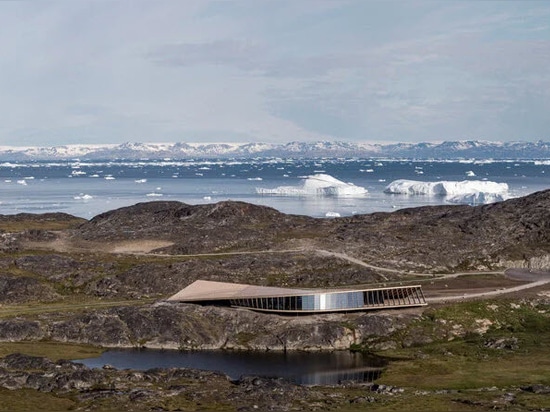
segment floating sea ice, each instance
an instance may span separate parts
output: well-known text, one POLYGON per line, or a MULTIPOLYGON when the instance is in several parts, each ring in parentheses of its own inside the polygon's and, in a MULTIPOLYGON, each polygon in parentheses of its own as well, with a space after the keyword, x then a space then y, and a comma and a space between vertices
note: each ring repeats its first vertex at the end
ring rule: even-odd
POLYGON ((17 184, 19 184, 24 186, 28 185, 27 184, 26 180, 17 180, 17 184))
POLYGON ((103 178, 106 180, 115 180, 115 176, 114 178, 112 175, 108 175, 103 178))
POLYGON ((340 213, 336 212, 335 212, 330 211, 325 214, 325 217, 341 217, 340 213))
POLYGON ((477 175, 472 171, 467 171, 466 174, 466 176, 471 177, 473 177, 477 175))
POLYGON ((256 192, 260 194, 289 196, 363 196, 368 193, 367 189, 357 186, 352 183, 346 183, 326 174, 317 174, 304 177, 301 186, 281 186, 273 189, 263 188, 256 188, 256 192))
POLYGON ((137 179, 136 178, 135 183, 141 183, 139 184, 143 183, 146 183, 147 181, 147 179, 137 179))
POLYGON ((385 193, 396 194, 423 195, 457 195, 470 194, 476 192, 497 193, 506 194, 509 186, 505 183, 498 183, 490 181, 482 181, 478 180, 472 181, 450 181, 426 182, 402 179, 394 181, 387 185, 384 191, 385 193))
POLYGON ((455 195, 447 198, 446 201, 452 203, 464 204, 473 205, 477 205, 493 203, 503 201, 510 197, 503 194, 479 192, 470 193, 459 195, 455 195))
POLYGON ((209 200, 207 201, 212 200, 211 196, 205 196, 204 195, 203 200, 209 200))
POLYGON ((73 199, 78 200, 88 200, 93 198, 93 196, 86 194, 81 193, 77 196, 74 196, 73 199))
POLYGON ((164 194, 154 192, 146 194, 147 197, 162 197, 163 195, 164 194))
POLYGON ((505 200, 508 196, 508 185, 505 183, 499 183, 488 181, 454 181, 424 182, 400 179, 389 184, 384 191, 385 193, 396 194, 421 195, 428 195, 449 196, 446 200, 453 203, 478 204, 489 203, 505 200))
POLYGON ((250 177, 252 178, 247 178, 247 180, 252 181, 260 181, 264 180, 260 177, 250 177))

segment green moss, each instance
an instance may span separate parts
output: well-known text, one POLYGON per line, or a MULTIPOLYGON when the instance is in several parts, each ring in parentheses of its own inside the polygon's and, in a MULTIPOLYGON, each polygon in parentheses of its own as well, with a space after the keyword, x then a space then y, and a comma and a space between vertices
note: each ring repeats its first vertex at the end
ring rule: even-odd
POLYGON ((104 349, 88 345, 70 344, 53 342, 35 341, 33 342, 4 342, 0 343, 0 357, 4 357, 13 353, 21 353, 33 356, 39 356, 46 357, 52 360, 56 361, 60 359, 81 359, 100 356, 104 349))
POLYGON ((250 341, 256 338, 257 336, 258 335, 250 332, 240 332, 235 335, 235 339, 236 341, 239 345, 247 347, 250 341))
POLYGON ((11 232, 9 233, 37 230, 55 231, 75 228, 87 221, 84 218, 73 218, 75 219, 61 220, 38 220, 32 219, 17 221, 4 221, 0 222, 0 231, 11 232))
POLYGON ((50 393, 44 393, 31 389, 11 390, 0 388, 0 411, 8 411, 12 412, 21 411, 66 411, 74 409, 75 403, 73 400, 55 395, 50 393))

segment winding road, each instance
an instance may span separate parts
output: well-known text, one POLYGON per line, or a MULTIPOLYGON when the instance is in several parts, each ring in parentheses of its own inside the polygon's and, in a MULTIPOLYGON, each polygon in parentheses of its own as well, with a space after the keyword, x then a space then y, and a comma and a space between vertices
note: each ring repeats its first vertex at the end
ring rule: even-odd
MULTIPOLYGON (((244 251, 169 255, 154 253, 155 248, 167 246, 171 242, 159 242, 129 241, 109 246, 109 253, 142 255, 169 258, 182 258, 223 256, 288 253, 314 253, 321 256, 327 256, 347 261, 351 263, 377 271, 382 281, 391 281, 384 273, 404 276, 437 279, 448 279, 471 275, 501 275, 513 280, 529 282, 518 286, 508 287, 482 292, 463 293, 459 294, 433 297, 426 297, 427 301, 432 303, 500 295, 524 290, 539 287, 550 283, 550 272, 525 269, 508 269, 501 271, 458 272, 449 274, 419 273, 405 270, 382 267, 370 264, 341 252, 337 252, 320 249, 304 247, 294 249, 276 250, 244 251)), ((36 247, 41 246, 52 250, 65 251, 71 249, 70 245, 66 243, 66 239, 59 239, 53 242, 40 243, 33 243, 32 246, 36 247)))
MULTIPOLYGON (((182 255, 161 255, 151 254, 156 256, 179 257, 222 256, 253 254, 292 253, 302 253, 306 252, 315 253, 322 256, 328 256, 344 260, 354 264, 381 272, 410 276, 425 277, 436 279, 450 279, 470 275, 501 275, 513 280, 530 282, 521 285, 482 292, 463 293, 459 294, 434 297, 427 297, 426 302, 433 303, 461 300, 474 298, 495 296, 524 290, 539 287, 550 283, 550 272, 535 270, 514 268, 498 271, 459 272, 448 274, 420 273, 397 269, 380 267, 370 264, 341 252, 335 252, 321 249, 317 249, 299 248, 301 249, 279 250, 251 251, 182 255)), ((380 273, 380 277, 385 281, 390 281, 387 277, 380 273)))

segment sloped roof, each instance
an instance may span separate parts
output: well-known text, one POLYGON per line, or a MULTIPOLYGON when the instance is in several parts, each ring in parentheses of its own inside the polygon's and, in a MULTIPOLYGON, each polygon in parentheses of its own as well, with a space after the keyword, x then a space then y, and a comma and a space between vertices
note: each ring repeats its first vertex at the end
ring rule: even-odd
POLYGON ((210 281, 198 280, 167 299, 170 301, 194 301, 217 300, 230 299, 253 298, 267 297, 288 296, 313 294, 319 291, 308 289, 293 289, 274 287, 269 287, 210 281))

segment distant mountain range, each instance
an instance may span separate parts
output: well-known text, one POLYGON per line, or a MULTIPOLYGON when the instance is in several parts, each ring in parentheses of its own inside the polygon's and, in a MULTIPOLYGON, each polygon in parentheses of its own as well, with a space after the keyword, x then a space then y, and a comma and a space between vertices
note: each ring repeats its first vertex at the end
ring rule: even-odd
POLYGON ((272 157, 295 158, 342 157, 391 158, 427 159, 550 159, 550 142, 490 142, 474 141, 448 141, 441 143, 407 143, 385 144, 356 143, 337 141, 274 143, 247 143, 243 144, 231 143, 204 144, 196 143, 133 143, 94 145, 70 145, 47 147, 0 147, 0 161, 56 160, 69 160, 74 159, 91 160, 138 159, 183 159, 272 157))

